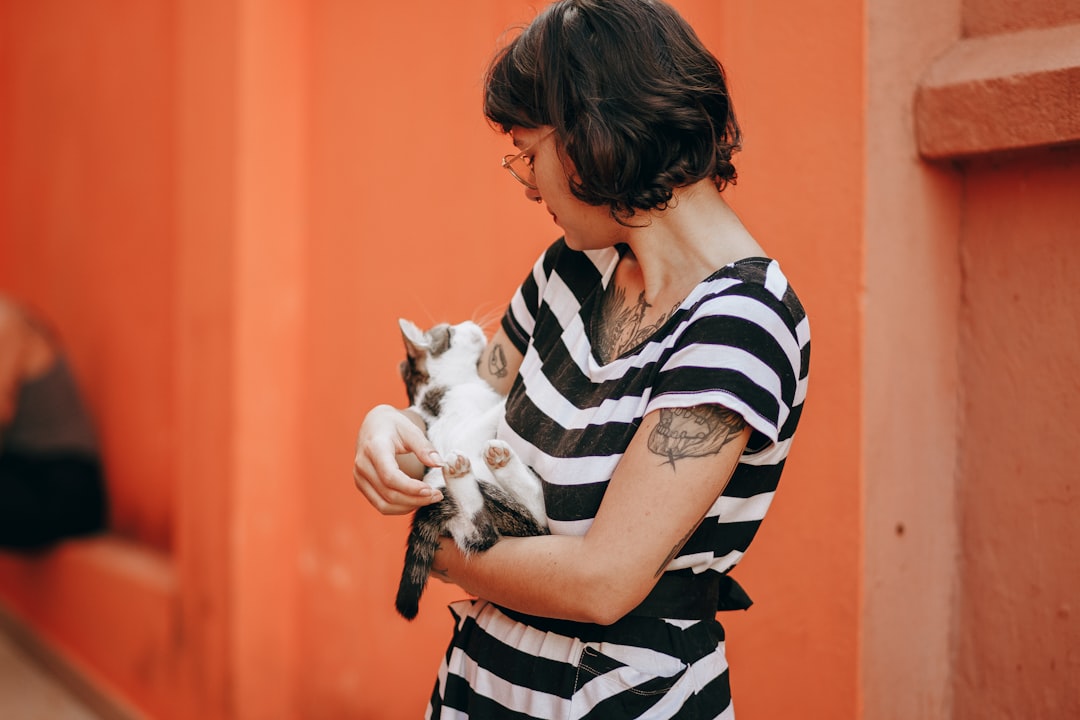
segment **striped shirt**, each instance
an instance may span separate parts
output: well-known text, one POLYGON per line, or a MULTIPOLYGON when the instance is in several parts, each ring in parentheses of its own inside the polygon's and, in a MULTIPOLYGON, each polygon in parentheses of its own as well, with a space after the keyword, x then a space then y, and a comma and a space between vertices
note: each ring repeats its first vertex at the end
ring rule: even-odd
POLYGON ((749 258, 724 267, 699 284, 653 336, 608 364, 598 362, 589 335, 603 288, 610 282, 619 259, 617 249, 575 252, 559 241, 545 253, 514 297, 502 323, 511 341, 524 357, 519 375, 510 393, 500 434, 541 478, 552 533, 583 535, 592 523, 612 474, 645 415, 658 409, 720 404, 738 413, 753 430, 748 446, 724 492, 667 570, 728 572, 744 554, 771 503, 798 423, 806 391, 809 356, 809 326, 801 305, 775 260, 749 258))
MULTIPOLYGON (((801 412, 808 380, 809 326, 801 305, 775 260, 748 258, 719 269, 699 284, 651 337, 609 362, 599 362, 590 339, 603 292, 613 278, 621 250, 573 251, 560 239, 544 253, 515 294, 501 324, 524 360, 509 394, 499 434, 542 479, 551 533, 583 535, 592 523, 614 471, 644 417, 652 411, 718 404, 738 413, 752 429, 750 440, 728 485, 666 571, 684 573, 728 573, 745 553, 772 501, 801 412)), ((678 620, 629 616, 609 627, 541 622, 477 599, 452 605, 457 627, 429 705, 428 718, 499 717, 545 718, 646 717, 733 718, 722 627, 714 620, 678 620)))

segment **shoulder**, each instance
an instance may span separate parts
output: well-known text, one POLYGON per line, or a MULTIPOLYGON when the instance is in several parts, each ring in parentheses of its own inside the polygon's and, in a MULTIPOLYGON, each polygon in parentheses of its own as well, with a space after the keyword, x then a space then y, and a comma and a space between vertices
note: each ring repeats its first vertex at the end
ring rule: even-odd
POLYGON ((771 303, 777 302, 789 316, 794 325, 802 322, 806 316, 805 310, 794 288, 781 268, 780 263, 774 259, 762 257, 758 258, 748 258, 728 266, 725 275, 739 281, 732 291, 759 297, 771 303))
POLYGON ((735 315, 758 321, 770 326, 779 323, 793 335, 808 332, 806 312, 796 292, 776 260, 763 257, 755 257, 738 261, 718 270, 700 284, 693 295, 689 310, 691 317, 695 319, 718 315, 727 316, 735 315))
MULTIPOLYGON (((809 323, 801 302, 776 261, 766 258, 752 258, 725 266, 701 283, 683 307, 674 335, 670 342, 672 359, 678 366, 723 368, 735 370, 764 383, 764 376, 776 376, 785 394, 793 393, 797 384, 804 381, 809 367, 810 343, 809 323)), ((776 385, 771 379, 765 384, 776 385)))

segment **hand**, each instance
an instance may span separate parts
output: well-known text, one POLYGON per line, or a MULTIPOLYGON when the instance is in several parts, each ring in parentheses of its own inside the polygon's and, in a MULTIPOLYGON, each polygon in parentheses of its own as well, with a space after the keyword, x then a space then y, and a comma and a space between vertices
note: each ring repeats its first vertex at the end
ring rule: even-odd
POLYGON ((421 428, 406 413, 388 405, 380 405, 372 409, 365 418, 358 433, 353 473, 354 481, 367 500, 382 514, 393 515, 409 513, 418 507, 442 500, 441 493, 404 472, 399 462, 406 459, 397 457, 413 454, 424 466, 435 467, 442 461, 421 428))

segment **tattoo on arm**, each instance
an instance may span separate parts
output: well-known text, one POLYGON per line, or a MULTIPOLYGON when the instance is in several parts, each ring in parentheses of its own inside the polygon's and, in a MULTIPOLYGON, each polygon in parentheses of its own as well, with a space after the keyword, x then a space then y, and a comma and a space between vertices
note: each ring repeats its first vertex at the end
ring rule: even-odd
MULTIPOLYGON (((433 563, 429 573, 444 581, 448 581, 448 567, 436 568, 433 563)), ((441 542, 437 542, 435 548, 436 552, 442 549, 441 542)))
POLYGON ((493 376, 499 378, 503 378, 507 376, 508 372, 508 364, 505 353, 502 347, 501 343, 495 343, 492 347, 488 355, 487 364, 489 373, 493 376))
POLYGON ((653 578, 658 578, 664 572, 666 568, 677 555, 681 549, 691 537, 697 528, 697 524, 688 531, 671 550, 669 554, 657 569, 653 578))
POLYGON ((724 446, 739 436, 747 425, 739 414, 719 405, 702 405, 689 408, 666 408, 660 410, 659 421, 650 434, 647 444, 650 451, 662 457, 674 469, 677 460, 693 457, 703 457, 719 453, 724 446))
MULTIPOLYGON (((740 415, 722 406, 716 405, 702 405, 684 409, 680 408, 664 409, 660 411, 659 421, 650 434, 647 444, 650 451, 662 457, 674 469, 677 460, 694 457, 703 457, 719 453, 724 446, 739 436, 746 427, 746 423, 740 415)), ((672 549, 655 573, 658 578, 694 533, 700 523, 701 518, 672 549)))

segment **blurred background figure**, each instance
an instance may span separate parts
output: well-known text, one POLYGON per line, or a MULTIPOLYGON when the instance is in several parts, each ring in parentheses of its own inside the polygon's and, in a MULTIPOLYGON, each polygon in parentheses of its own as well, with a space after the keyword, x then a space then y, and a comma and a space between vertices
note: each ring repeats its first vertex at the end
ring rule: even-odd
POLYGON ((38 550, 66 538, 101 532, 106 527, 107 505, 99 453, 93 426, 80 399, 76 384, 55 336, 40 319, 34 317, 10 299, 0 295, 0 549, 38 550))

